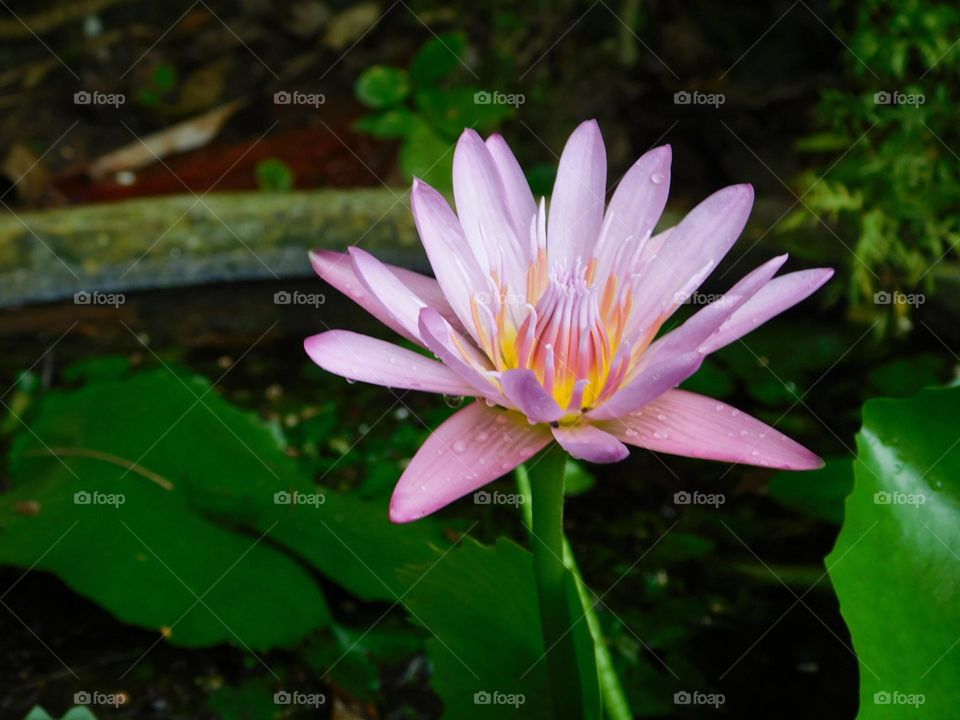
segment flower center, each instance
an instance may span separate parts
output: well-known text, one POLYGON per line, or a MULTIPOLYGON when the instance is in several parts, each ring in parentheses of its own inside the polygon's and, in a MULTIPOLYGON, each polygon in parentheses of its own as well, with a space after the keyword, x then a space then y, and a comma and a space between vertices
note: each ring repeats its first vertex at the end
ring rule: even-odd
POLYGON ((601 316, 598 289, 587 282, 585 268, 578 262, 573 270, 550 272, 545 288, 535 307, 531 306, 517 333, 517 367, 533 369, 541 382, 561 406, 576 412, 593 401, 605 381, 611 355, 611 344, 601 316))

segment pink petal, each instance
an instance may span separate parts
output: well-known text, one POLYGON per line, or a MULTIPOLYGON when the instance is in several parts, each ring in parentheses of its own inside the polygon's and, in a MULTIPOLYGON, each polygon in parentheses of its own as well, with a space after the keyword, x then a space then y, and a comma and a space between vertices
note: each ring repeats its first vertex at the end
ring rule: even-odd
POLYGON ((683 353, 697 350, 712 335, 748 300, 763 288, 788 258, 785 253, 768 261, 745 276, 737 284, 721 297, 699 310, 679 327, 666 334, 651 345, 646 353, 652 360, 670 354, 683 353))
POLYGON ((579 257, 586 264, 591 257, 600 232, 604 211, 606 187, 606 156, 602 138, 597 122, 592 120, 581 124, 570 137, 562 153, 550 203, 547 227, 548 237, 548 254, 550 266, 558 265, 571 270, 579 257))
POLYGON ((419 328, 421 336, 429 349, 442 360, 444 364, 452 370, 466 382, 476 389, 476 393, 499 404, 505 404, 505 399, 490 379, 482 374, 481 370, 492 370, 488 360, 477 351, 469 341, 454 330, 436 310, 428 307, 421 310, 419 320, 419 328), (454 339, 470 354, 472 362, 467 362, 455 344, 454 339))
POLYGON ((605 278, 614 270, 620 270, 614 266, 618 250, 629 243, 641 245, 647 242, 661 215, 668 197, 670 182, 671 149, 668 144, 647 152, 634 164, 619 183, 603 218, 603 226, 594 254, 597 259, 597 277, 605 278))
POLYGON ((730 406, 708 397, 680 390, 671 390, 633 414, 600 424, 603 428, 629 444, 671 454, 791 470, 807 470, 822 467, 823 463, 816 455, 770 426, 730 406))
POLYGON ((537 207, 529 185, 519 164, 503 137, 497 133, 486 139, 486 145, 496 167, 500 180, 505 192, 505 201, 517 236, 523 248, 527 247, 526 241, 530 234, 531 222, 537 211, 537 207))
POLYGON ((565 413, 552 396, 541 384, 533 370, 527 369, 514 369, 503 372, 500 377, 500 381, 503 392, 507 399, 533 423, 549 423, 559 420, 565 413))
POLYGON ((703 352, 710 353, 729 344, 750 332, 760 325, 808 297, 830 279, 835 271, 831 269, 813 269, 786 274, 772 280, 739 308, 701 348, 703 352))
POLYGON ((380 302, 386 311, 405 332, 414 338, 418 344, 424 345, 419 333, 418 321, 420 310, 427 305, 394 275, 389 270, 385 265, 367 252, 352 246, 349 251, 353 263, 354 273, 366 291, 380 302))
POLYGON ((640 408, 675 387, 698 370, 703 361, 703 354, 696 351, 667 357, 662 360, 640 370, 639 375, 617 391, 600 405, 587 413, 587 417, 593 420, 607 420, 623 416, 640 408))
POLYGON ((323 250, 317 250, 310 253, 311 262, 318 275, 335 288, 348 296, 381 322, 410 341, 420 344, 420 340, 393 317, 376 297, 368 292, 354 273, 352 261, 347 253, 339 253, 323 250))
POLYGON ((530 425, 521 414, 489 407, 478 401, 459 411, 444 422, 429 436, 403 473, 394 491, 390 505, 390 520, 396 523, 404 523, 424 517, 503 475, 527 460, 550 442, 552 438, 547 425, 530 425))
POLYGON ((637 313, 640 331, 648 329, 673 311, 685 299, 683 295, 695 291, 697 287, 691 287, 691 279, 695 279, 697 284, 720 262, 743 230, 753 202, 753 188, 749 185, 736 185, 718 191, 696 206, 671 232, 659 253, 648 260, 634 300, 634 307, 648 310, 637 313))
POLYGON ((468 129, 462 133, 456 147, 453 165, 453 183, 457 213, 469 244, 481 269, 489 274, 495 274, 507 283, 513 292, 522 292, 525 288, 525 276, 526 266, 521 238, 515 233, 499 173, 487 146, 475 131, 468 129))
POLYGON ((553 435, 559 444, 574 458, 601 464, 618 462, 626 458, 629 454, 628 448, 613 435, 592 425, 585 424, 570 426, 563 426, 552 429, 553 435))
POLYGON ((439 285, 453 310, 463 325, 475 340, 477 336, 473 321, 470 300, 473 294, 490 292, 485 274, 481 270, 467 242, 459 221, 444 197, 430 186, 418 180, 414 180, 411 196, 412 210, 420 237, 439 285))
POLYGON ((394 388, 410 389, 459 396, 472 396, 476 392, 471 386, 445 366, 420 354, 378 339, 344 330, 333 330, 309 337, 304 342, 305 350, 311 359, 325 370, 349 379, 394 388))

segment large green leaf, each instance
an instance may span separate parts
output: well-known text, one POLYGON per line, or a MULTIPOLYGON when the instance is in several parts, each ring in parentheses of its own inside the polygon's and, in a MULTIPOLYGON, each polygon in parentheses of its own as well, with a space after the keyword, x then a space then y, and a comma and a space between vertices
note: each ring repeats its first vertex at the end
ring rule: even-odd
POLYGON ((94 383, 77 390, 51 392, 41 397, 28 420, 30 430, 17 435, 10 452, 10 489, 0 496, 0 563, 52 571, 76 591, 97 601, 124 622, 162 630, 171 642, 191 646, 228 642, 259 649, 290 644, 330 621, 325 599, 307 568, 272 545, 270 528, 243 527, 243 518, 257 516, 255 501, 282 486, 303 486, 275 431, 220 399, 203 379, 156 370, 124 380, 94 383), (231 511, 232 529, 209 517, 231 511))
POLYGON ((78 523, 37 566, 53 572, 130 623, 167 628, 196 599, 163 563, 199 595, 213 584, 211 592, 174 629, 172 640, 190 645, 239 640, 203 608, 208 605, 248 644, 247 636, 213 604, 213 599, 260 628, 247 629, 285 643, 328 621, 323 599, 302 563, 307 563, 363 599, 393 601, 406 588, 394 570, 405 564, 427 562, 436 555, 433 547, 448 546, 440 522, 432 518, 403 526, 389 523, 386 499, 369 501, 316 486, 286 453, 280 431, 223 400, 204 378, 160 369, 44 395, 28 421, 32 431, 21 430, 12 450, 10 491, 0 496, 1 562, 28 567, 74 523, 78 523), (73 492, 123 493, 126 501, 121 507, 74 504, 73 492), (316 503, 277 504, 277 493, 285 500, 299 492, 316 503), (275 623, 261 621, 276 612, 284 613, 275 623), (236 562, 236 566, 213 586, 214 581, 236 562), (125 471, 135 461, 138 472, 125 471), (143 600, 144 586, 152 592, 143 600))
POLYGON ((957 611, 960 578, 960 389, 928 389, 907 400, 868 400, 863 411, 863 427, 857 439, 858 457, 854 465, 855 487, 847 502, 843 529, 827 562, 861 665, 861 720, 897 717, 955 718, 960 696, 960 615, 957 611))
MULTIPOLYGON (((476 718, 522 718, 533 720, 553 718, 541 630, 532 555, 511 541, 502 539, 492 546, 484 546, 467 538, 462 545, 424 565, 412 566, 402 573, 412 588, 403 600, 414 621, 420 623, 434 636, 426 643, 434 669, 432 685, 444 701, 446 719, 469 720, 476 718)), ((585 697, 599 698, 592 643, 587 624, 583 619, 570 575, 571 604, 578 612, 570 620, 581 663, 585 697)), ((599 702, 594 702, 587 713, 598 713, 599 702)))

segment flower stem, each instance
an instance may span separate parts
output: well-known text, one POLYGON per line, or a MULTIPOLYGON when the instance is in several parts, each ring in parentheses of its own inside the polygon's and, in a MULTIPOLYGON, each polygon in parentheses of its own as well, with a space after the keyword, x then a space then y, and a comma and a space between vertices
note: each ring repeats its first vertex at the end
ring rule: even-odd
POLYGON ((550 445, 531 462, 528 469, 531 493, 531 520, 530 525, 539 598, 542 631, 555 717, 564 720, 578 720, 583 717, 583 696, 572 627, 575 618, 570 611, 566 569, 563 562, 564 546, 563 524, 564 478, 566 455, 557 445, 550 445))
MULTIPOLYGON (((565 565, 575 579, 578 593, 587 624, 593 640, 600 687, 605 715, 610 720, 632 720, 633 716, 623 688, 614 666, 613 660, 596 611, 594 596, 584 582, 569 543, 565 537, 563 559, 565 565)), ((516 471, 518 492, 526 499, 521 506, 525 523, 529 529, 532 521, 530 481, 527 468, 522 464, 516 471)))

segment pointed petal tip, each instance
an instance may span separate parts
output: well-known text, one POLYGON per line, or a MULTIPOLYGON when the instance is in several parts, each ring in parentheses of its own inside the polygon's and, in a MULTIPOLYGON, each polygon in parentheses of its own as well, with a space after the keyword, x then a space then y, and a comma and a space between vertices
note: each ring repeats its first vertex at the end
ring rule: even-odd
POLYGON ((390 522, 396 524, 405 524, 421 518, 423 515, 418 513, 414 513, 411 508, 405 507, 403 502, 398 500, 395 494, 390 503, 388 515, 390 522))

